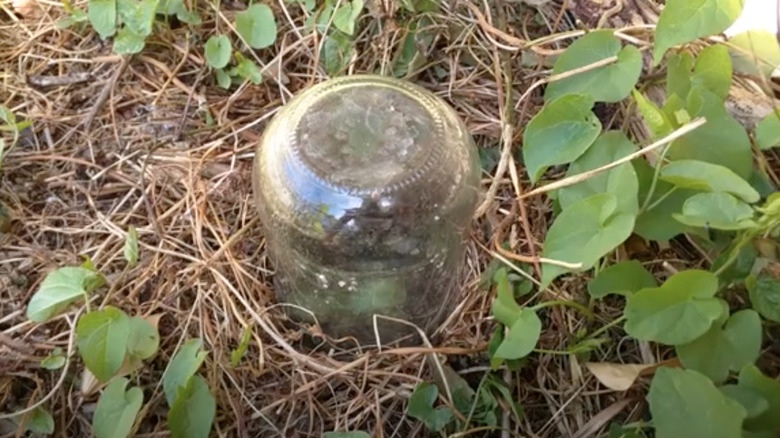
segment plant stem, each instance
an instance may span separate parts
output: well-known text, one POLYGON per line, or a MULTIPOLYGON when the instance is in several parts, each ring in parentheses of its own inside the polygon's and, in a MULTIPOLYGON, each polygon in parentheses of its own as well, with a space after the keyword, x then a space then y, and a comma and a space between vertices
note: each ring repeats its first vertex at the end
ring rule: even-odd
POLYGON ((667 192, 660 197, 654 202, 644 210, 645 212, 653 209, 659 205, 661 203, 669 196, 678 189, 677 188, 676 186, 675 186, 667 192))
POLYGON ((589 309, 582 305, 578 303, 572 301, 556 300, 551 301, 546 301, 530 308, 534 311, 547 307, 551 307, 557 305, 568 306, 578 310, 589 318, 589 319, 593 319, 593 313, 589 309))
POLYGON ((671 147, 672 143, 671 142, 664 147, 658 160, 656 164, 652 181, 649 189, 642 206, 640 209, 640 213, 645 211, 648 207, 648 205, 653 196, 664 160, 666 155, 671 147))
POLYGON ((620 317, 601 327, 588 336, 586 339, 590 339, 594 338, 603 333, 609 329, 622 322, 626 319, 625 315, 621 315, 620 317))

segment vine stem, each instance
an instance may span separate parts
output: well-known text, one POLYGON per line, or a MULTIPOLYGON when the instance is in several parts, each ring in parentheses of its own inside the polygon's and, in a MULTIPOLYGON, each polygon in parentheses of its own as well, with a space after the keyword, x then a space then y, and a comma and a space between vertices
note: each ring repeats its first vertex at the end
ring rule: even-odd
POLYGON ((571 307, 579 311, 585 315, 590 319, 594 317, 592 312, 584 306, 580 304, 573 301, 554 300, 550 301, 546 301, 531 307, 531 309, 535 311, 546 307, 550 307, 558 305, 566 306, 571 307))
POLYGON ((0 415, 0 420, 13 418, 31 412, 41 406, 54 396, 63 384, 68 372, 71 357, 74 355, 74 341, 76 328, 76 324, 85 307, 81 307, 78 311, 72 323, 68 324, 71 326, 65 363, 59 378, 54 386, 49 393, 44 396, 41 400, 26 408, 15 412, 0 415))
POLYGON ((648 192, 642 205, 640 209, 640 213, 646 211, 654 194, 664 160, 671 146, 669 142, 663 150, 656 164, 654 171, 653 177, 648 192))
POLYGON ((616 167, 632 160, 669 143, 689 133, 705 124, 707 120, 703 117, 697 117, 696 119, 682 126, 665 137, 633 153, 613 162, 592 170, 568 177, 527 192, 519 197, 523 199, 579 183, 588 179, 598 174, 616 167))
POLYGON ((626 315, 621 315, 620 317, 601 327, 588 336, 587 339, 592 339, 608 330, 618 324, 626 320, 626 315))

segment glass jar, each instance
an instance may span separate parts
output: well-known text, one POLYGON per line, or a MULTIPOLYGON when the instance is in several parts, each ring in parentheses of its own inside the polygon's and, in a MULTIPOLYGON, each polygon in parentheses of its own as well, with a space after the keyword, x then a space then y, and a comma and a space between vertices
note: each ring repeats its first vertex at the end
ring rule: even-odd
MULTIPOLYGON (((357 75, 328 80, 309 88, 293 98, 270 122, 255 152, 253 179, 256 204, 263 224, 268 254, 274 269, 274 282, 278 301, 295 306, 285 306, 292 319, 311 322, 314 315, 324 333, 334 338, 353 337, 363 344, 375 341, 374 314, 405 320, 431 334, 452 311, 460 288, 465 245, 479 193, 479 160, 475 145, 461 120, 444 101, 420 87, 404 81, 373 75, 357 75)), ((417 331, 408 326, 377 317, 376 324, 383 345, 417 331)))

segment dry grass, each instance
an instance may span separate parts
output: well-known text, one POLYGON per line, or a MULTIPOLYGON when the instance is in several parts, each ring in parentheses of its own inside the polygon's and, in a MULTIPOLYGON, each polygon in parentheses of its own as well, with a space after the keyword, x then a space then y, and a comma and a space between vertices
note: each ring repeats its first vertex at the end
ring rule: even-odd
MULTIPOLYGON (((60 375, 39 368, 39 361, 56 347, 67 349, 74 312, 41 326, 24 319, 25 305, 46 273, 88 255, 111 282, 94 299, 99 303, 105 298, 131 315, 160 315, 161 352, 132 379, 144 388, 146 405, 136 436, 165 435, 165 400, 158 385, 165 366, 183 340, 201 336, 209 353, 202 371, 218 401, 215 436, 317 436, 332 429, 366 430, 378 437, 425 436, 423 427, 403 415, 408 396, 417 383, 433 376, 426 357, 433 354, 474 383, 489 371, 485 346, 494 326, 490 318, 491 291, 480 286, 479 278, 501 242, 510 242, 504 257, 534 262, 550 218, 550 203, 542 196, 515 203, 528 184, 515 155, 523 127, 539 105, 538 91, 519 97, 547 72, 541 61, 569 43, 566 38, 529 44, 524 42, 575 29, 572 16, 554 1, 539 10, 517 2, 452 2, 433 17, 435 40, 426 65, 410 78, 446 99, 463 117, 481 149, 503 155, 504 161, 483 178, 489 196, 474 229, 459 308, 441 329, 433 347, 362 351, 315 335, 286 321, 275 301, 270 281, 272 271, 256 217, 250 182, 252 149, 267 120, 296 92, 326 78, 318 60, 319 39, 304 32, 302 9, 282 1, 272 2, 280 29, 275 47, 254 54, 264 73, 263 85, 244 84, 229 93, 215 86, 202 58, 202 44, 218 27, 222 32, 242 4, 224 1, 219 13, 202 1, 204 23, 194 32, 186 26, 156 29, 143 54, 123 60, 89 30, 57 30, 54 22, 64 15, 58 2, 41 0, 35 13, 14 19, 7 3, 0 12, 0 102, 35 124, 4 162, 0 197, 14 219, 11 232, 0 237, 0 412, 12 412, 33 404, 52 389, 60 375), (132 224, 139 230, 141 253, 139 266, 126 270, 122 255, 125 230, 132 224), (74 78, 87 73, 88 81, 44 88, 26 82, 30 74, 74 78), (251 343, 242 362, 232 369, 228 359, 246 327, 252 331, 251 343)), ((580 364, 586 356, 555 354, 576 342, 576 333, 605 325, 621 314, 619 303, 608 300, 594 305, 594 321, 568 308, 545 309, 541 349, 520 372, 500 371, 525 409, 522 419, 503 418, 504 436, 567 437, 590 430, 601 431, 608 420, 635 421, 645 417, 641 384, 625 394, 603 389, 580 364), (596 416, 618 402, 622 408, 596 416)), ((346 73, 390 72, 392 54, 401 43, 403 23, 393 17, 395 0, 374 1, 375 9, 361 19, 356 53, 346 73)), ((80 389, 81 363, 74 358, 64 384, 46 404, 54 416, 59 436, 86 436, 98 394, 85 395, 80 389)), ((612 339, 590 359, 631 362, 663 358, 663 351, 646 351, 615 328, 605 334, 612 339)), ((679 268, 697 263, 701 256, 667 248, 666 254, 645 248, 635 252, 668 273, 661 261, 679 268)), ((586 301, 582 277, 571 277, 542 294, 542 298, 586 301)), ((623 108, 611 108, 602 117, 605 127, 633 124, 623 108)), ((474 432, 473 436, 500 436, 499 432, 474 432)), ((632 132, 642 140, 641 127, 631 125, 632 132)))

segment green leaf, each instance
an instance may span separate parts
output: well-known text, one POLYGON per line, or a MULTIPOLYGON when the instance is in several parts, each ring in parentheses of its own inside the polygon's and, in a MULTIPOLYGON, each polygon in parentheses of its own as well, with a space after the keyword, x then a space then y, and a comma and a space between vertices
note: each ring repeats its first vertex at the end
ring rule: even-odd
POLYGON ((741 0, 668 0, 658 19, 653 52, 654 65, 658 66, 666 51, 676 45, 687 43, 699 38, 724 32, 738 17, 742 9, 741 0))
POLYGON ((750 390, 756 393, 768 402, 769 408, 757 417, 746 420, 744 426, 747 431, 771 431, 776 433, 780 428, 780 418, 777 414, 780 410, 780 384, 777 380, 763 375, 756 365, 747 365, 740 371, 738 383, 739 386, 750 390))
POLYGON ((199 338, 193 338, 183 344, 179 350, 173 357, 163 375, 163 389, 169 406, 173 404, 178 390, 186 385, 188 380, 195 374, 205 359, 208 352, 200 351, 203 341, 199 338))
POLYGON ((502 267, 498 269, 494 275, 496 283, 496 297, 492 305, 492 313, 497 321, 506 326, 510 326, 518 320, 523 310, 516 302, 511 290, 506 269, 502 267))
POLYGON ((246 79, 255 84, 260 84, 262 81, 262 76, 256 64, 252 61, 248 59, 241 59, 235 68, 231 70, 231 75, 236 75, 245 79, 246 79))
POLYGON ((129 436, 136 417, 143 403, 143 391, 137 387, 133 387, 126 391, 124 390, 129 382, 127 378, 118 378, 112 380, 106 387, 99 399, 93 418, 94 433, 97 438, 124 438, 129 436))
POLYGON ((408 416, 423 422, 430 431, 440 431, 452 420, 453 416, 452 412, 447 407, 442 407, 434 409, 433 406, 438 396, 438 390, 435 385, 427 382, 422 382, 416 386, 410 397, 406 413, 408 416))
POLYGON ((244 11, 237 14, 235 20, 236 29, 249 46, 255 49, 260 49, 272 46, 276 39, 277 25, 272 10, 266 4, 253 4, 244 11))
POLYGON ((780 145, 780 110, 776 110, 768 115, 757 124, 755 130, 755 138, 757 147, 762 150, 767 150, 780 145))
POLYGON ((50 370, 54 370, 62 368, 66 362, 66 359, 61 348, 56 348, 45 358, 40 363, 41 367, 50 370))
POLYGON ((229 89, 231 84, 231 78, 228 73, 221 69, 215 70, 217 83, 221 88, 225 89, 229 89))
MULTIPOLYGON (((393 58, 393 76, 399 78, 403 78, 413 73, 426 62, 426 53, 433 42, 434 35, 430 28, 434 23, 426 16, 421 16, 419 19, 412 21, 409 25, 402 43, 398 47, 393 58)), ((480 156, 485 151, 495 151, 495 149, 490 149, 480 148, 480 156)))
POLYGON ((690 92, 691 84, 691 74, 695 61, 691 54, 684 52, 682 53, 671 53, 667 58, 667 67, 666 84, 667 100, 674 96, 684 101, 690 92))
POLYGON ((728 53, 728 49, 723 45, 717 44, 708 47, 701 51, 697 57, 691 82, 693 86, 702 86, 721 98, 725 99, 729 92, 731 86, 732 76, 732 67, 731 60, 728 53))
POLYGON ((132 357, 143 360, 150 358, 157 352, 159 345, 160 338, 157 329, 148 322, 142 318, 136 317, 132 317, 129 322, 130 326, 130 331, 127 343, 127 351, 132 357))
POLYGON ((751 147, 749 139, 742 125, 728 114, 722 101, 719 97, 703 87, 698 86, 692 88, 687 98, 687 111, 693 117, 705 117, 708 121, 702 126, 676 140, 671 144, 668 156, 671 160, 693 159, 721 165, 730 169, 743 179, 748 179, 751 173, 753 160, 751 147))
POLYGON ((586 34, 570 45, 556 60, 552 74, 555 75, 587 66, 594 63, 616 55, 618 59, 615 63, 548 84, 544 95, 545 101, 553 100, 567 94, 574 94, 585 93, 590 95, 595 102, 617 102, 627 97, 638 80, 642 67, 641 56, 638 49, 631 45, 621 48, 620 40, 614 35, 612 30, 596 30, 586 34))
POLYGON ((124 360, 130 332, 130 320, 124 312, 112 306, 106 306, 103 310, 90 312, 80 317, 76 326, 76 342, 83 361, 88 369, 102 382, 107 382, 120 368, 124 360))
POLYGON ((729 45, 734 47, 729 48, 733 64, 735 70, 749 75, 762 76, 768 79, 780 64, 780 47, 776 35, 762 29, 753 29, 735 35, 729 39, 729 45))
POLYGON ((759 273, 756 277, 750 276, 746 282, 746 286, 748 290, 752 307, 766 319, 775 322, 780 322, 780 281, 772 276, 767 274, 759 273))
MULTIPOLYGON (((640 213, 636 220, 634 232, 646 240, 666 241, 688 230, 688 227, 673 218, 672 214, 680 212, 685 201, 697 192, 689 190, 681 190, 666 182, 658 180, 651 199, 648 204, 648 209, 640 213)), ((648 195, 649 189, 653 180, 655 170, 645 159, 636 159, 633 163, 639 182, 639 204, 643 205, 648 195)))
POLYGON ((352 41, 347 35, 340 33, 334 33, 327 36, 323 45, 322 52, 322 60, 326 73, 333 76, 339 74, 345 68, 349 61, 352 50, 352 41))
POLYGON ((535 347, 540 335, 542 326, 539 318, 534 310, 529 308, 524 308, 516 320, 511 326, 508 333, 496 351, 493 357, 505 359, 519 359, 526 356, 532 352, 535 347))
POLYGON ((643 289, 628 297, 624 313, 626 318, 625 329, 628 334, 639 340, 652 341, 668 345, 677 345, 691 342, 703 335, 725 311, 721 301, 714 297, 718 289, 718 281, 715 275, 704 270, 692 269, 673 274, 661 287, 643 289))
POLYGON ((372 438, 368 433, 361 431, 357 431, 341 432, 334 431, 330 432, 326 432, 323 434, 323 438, 372 438))
POLYGON ((167 415, 168 424, 172 438, 208 438, 216 412, 216 402, 209 389, 207 382, 200 375, 194 375, 189 378, 184 386, 178 388, 176 396, 167 415))
POLYGON ((683 366, 688 369, 696 370, 707 376, 716 383, 720 383, 726 380, 730 371, 738 371, 744 366, 752 363, 758 358, 761 346, 762 336, 761 320, 758 314, 752 310, 743 310, 733 314, 728 320, 724 326, 715 325, 706 333, 692 342, 676 346, 676 351, 683 366))
POLYGON ((691 189, 699 191, 720 192, 730 193, 749 203, 759 202, 760 195, 747 181, 726 167, 719 165, 696 160, 680 160, 669 163, 662 168, 660 178, 678 187, 691 189))
POLYGON ((560 164, 566 164, 580 157, 596 139, 601 131, 601 122, 591 111, 594 102, 591 97, 583 94, 566 95, 546 103, 542 110, 531 119, 523 134, 523 145, 522 149, 526 170, 532 183, 536 183, 549 166, 560 164))
POLYGON ((80 23, 88 20, 88 16, 86 12, 80 9, 74 9, 71 15, 67 16, 56 22, 55 27, 58 29, 64 29, 69 28, 78 23, 80 23))
POLYGON ((548 231, 542 253, 542 257, 582 265, 577 269, 570 269, 546 263, 542 267, 542 289, 564 272, 577 272, 589 269, 602 257, 614 249, 629 237, 634 226, 634 215, 617 211, 617 200, 613 194, 597 194, 576 203, 561 212, 548 231))
POLYGON ((116 29, 117 11, 117 5, 115 0, 88 0, 88 18, 92 26, 98 34, 100 38, 104 40, 113 35, 116 29))
POLYGON ((717 192, 715 193, 703 193, 697 194, 685 201, 681 214, 676 213, 672 216, 680 222, 692 227, 706 227, 724 230, 735 230, 751 228, 757 226, 752 219, 754 212, 750 206, 731 195, 726 193, 717 192))
POLYGON ((127 28, 123 27, 117 34, 114 40, 113 49, 114 53, 122 55, 125 54, 136 54, 141 52, 145 45, 145 36, 134 33, 127 28))
POLYGON ((130 225, 125 239, 124 251, 123 251, 125 260, 127 261, 130 266, 132 266, 136 264, 138 260, 138 237, 136 228, 132 225, 130 225))
POLYGON ((204 52, 205 57, 208 63, 212 68, 221 69, 225 67, 230 60, 231 54, 231 46, 230 41, 226 35, 217 35, 215 36, 211 36, 207 41, 205 45, 204 52))
POLYGON ((242 332, 242 336, 239 344, 237 348, 231 352, 230 359, 230 367, 236 367, 245 353, 248 347, 251 336, 251 330, 249 326, 246 326, 242 332))
POLYGON ((40 323, 45 322, 66 308, 80 298, 85 298, 88 293, 102 285, 104 280, 100 274, 92 270, 81 267, 63 267, 48 273, 29 302, 26 315, 28 319, 40 323))
POLYGON ((600 272, 593 280, 588 283, 588 291, 592 299, 599 299, 611 294, 615 294, 628 296, 642 289, 657 287, 656 281, 652 274, 645 269, 639 261, 633 260, 629 260, 614 264, 600 272))
POLYGON ((132 33, 136 35, 145 37, 151 34, 154 19, 158 4, 158 0, 118 0, 117 5, 117 11, 124 27, 132 33))
POLYGON ((632 90, 632 94, 642 117, 646 123, 654 139, 655 138, 660 138, 672 132, 674 128, 664 112, 637 90, 632 90))
POLYGON ((746 419, 751 419, 757 417, 765 412, 769 409, 769 403, 761 395, 746 387, 735 384, 730 384, 728 385, 724 385, 719 388, 724 395, 740 403, 746 411, 746 419))
POLYGON ((737 402, 723 395, 707 377, 695 371, 675 368, 661 367, 656 372, 651 382, 650 390, 647 396, 657 438, 731 438, 740 437, 742 422, 746 415, 744 408, 737 402))
MULTIPOLYGON (((594 194, 609 193, 615 195, 617 202, 617 211, 632 214, 636 214, 638 210, 638 182, 636 173, 631 163, 627 162, 612 169, 589 178, 582 182, 560 189, 558 195, 558 199, 562 209, 568 208, 572 205, 594 194)), ((575 160, 569 167, 566 176, 571 176, 595 169, 629 155, 638 149, 621 131, 607 131, 602 134, 585 153, 575 160)))
POLYGON ((27 415, 21 428, 21 433, 28 431, 37 434, 42 434, 49 435, 54 433, 54 421, 52 416, 47 410, 40 406, 32 411, 27 415))
POLYGON ((353 35, 355 23, 363 8, 364 4, 363 0, 352 0, 351 2, 343 1, 341 6, 333 13, 333 25, 339 30, 348 35, 353 35))

